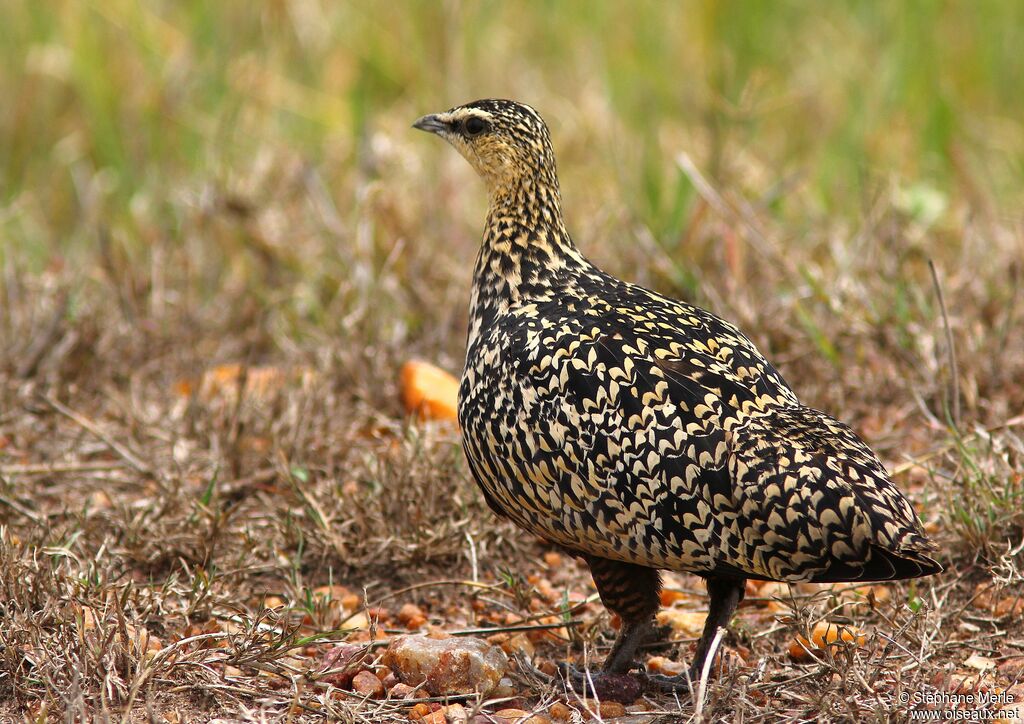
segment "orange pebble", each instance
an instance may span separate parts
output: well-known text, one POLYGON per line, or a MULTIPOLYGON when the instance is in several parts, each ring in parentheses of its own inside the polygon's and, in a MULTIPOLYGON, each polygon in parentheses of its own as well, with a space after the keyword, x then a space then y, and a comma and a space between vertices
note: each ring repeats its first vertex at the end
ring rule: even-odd
POLYGON ((410 360, 404 364, 400 371, 399 378, 400 391, 403 404, 407 412, 418 415, 421 419, 457 421, 457 395, 459 383, 457 379, 447 372, 436 366, 426 362, 417 360, 410 360))
POLYGON ((867 641, 864 633, 855 627, 828 623, 823 621, 818 623, 813 629, 810 643, 804 636, 798 636, 790 645, 788 651, 793 660, 806 661, 813 658, 807 649, 815 649, 822 650, 829 646, 837 645, 838 642, 853 643, 860 647, 867 641))
POLYGON ((670 589, 663 589, 660 594, 661 606, 670 606, 677 601, 688 597, 682 591, 670 589))

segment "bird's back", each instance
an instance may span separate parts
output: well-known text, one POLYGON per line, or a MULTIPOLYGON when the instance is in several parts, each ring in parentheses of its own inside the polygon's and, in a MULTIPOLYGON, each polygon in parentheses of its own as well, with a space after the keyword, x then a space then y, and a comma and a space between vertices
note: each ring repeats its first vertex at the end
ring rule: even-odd
POLYGON ((465 451, 476 479, 493 509, 534 533, 581 553, 660 568, 784 580, 883 580, 936 572, 917 517, 869 448, 848 427, 825 414, 803 406, 779 374, 737 328, 703 310, 614 279, 586 263, 560 271, 545 288, 491 316, 473 335, 459 395, 465 451))

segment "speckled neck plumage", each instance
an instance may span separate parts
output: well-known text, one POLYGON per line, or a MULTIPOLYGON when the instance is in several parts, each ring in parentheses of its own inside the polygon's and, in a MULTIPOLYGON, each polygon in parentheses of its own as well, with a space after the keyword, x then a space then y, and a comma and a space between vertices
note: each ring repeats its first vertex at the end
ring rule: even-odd
POLYGON ((539 156, 550 161, 501 185, 496 185, 489 189, 490 200, 481 247, 475 264, 470 309, 470 345, 478 337, 479 331, 512 305, 522 301, 540 299, 551 292, 568 270, 589 271, 594 268, 581 254, 570 237, 563 220, 560 191, 552 154, 549 148, 539 156))

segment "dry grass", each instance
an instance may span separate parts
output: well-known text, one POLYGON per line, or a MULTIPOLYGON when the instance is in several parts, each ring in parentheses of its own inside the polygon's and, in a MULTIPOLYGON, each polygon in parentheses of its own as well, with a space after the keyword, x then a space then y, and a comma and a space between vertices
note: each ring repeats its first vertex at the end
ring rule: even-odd
MULTIPOLYGON (((194 208, 187 228, 246 240, 236 253, 193 255, 190 240, 150 248, 146 264, 97 256, 89 265, 26 273, 15 255, 7 258, 2 354, 0 548, 2 697, 9 715, 39 720, 44 714, 156 716, 274 718, 287 714, 357 721, 405 720, 403 703, 361 702, 320 682, 321 644, 351 636, 316 605, 312 590, 336 582, 393 611, 403 602, 419 602, 442 629, 478 625, 470 589, 438 582, 471 579, 474 558, 482 581, 496 586, 495 597, 521 616, 556 608, 521 579, 545 573, 536 544, 493 520, 467 476, 455 431, 408 425, 393 383, 405 357, 425 353, 457 369, 468 280, 466 263, 437 251, 440 239, 398 244, 397 250, 351 247, 346 266, 325 261, 337 290, 312 322, 295 313, 311 279, 291 269, 293 258, 334 244, 317 213, 318 187, 279 158, 267 170, 288 180, 272 198, 234 197, 247 214, 194 208), (201 376, 218 362, 241 362, 240 372, 204 386, 201 376), (221 264, 216 288, 196 291, 212 264, 221 264), (281 371, 269 385, 258 386, 261 365, 281 371), (415 583, 427 585, 385 600, 386 595, 415 583), (146 651, 144 635, 156 638, 164 648, 146 651), (263 608, 269 595, 285 608, 263 608)), ((972 250, 938 260, 959 362, 960 427, 943 424, 950 386, 943 330, 923 260, 913 253, 914 224, 882 199, 849 250, 838 232, 823 228, 798 258, 781 253, 783 233, 755 210, 696 213, 685 253, 708 259, 763 247, 774 262, 704 263, 698 297, 745 324, 807 399, 852 420, 893 464, 942 546, 947 574, 912 584, 893 584, 887 603, 842 606, 843 619, 872 632, 866 648, 835 651, 810 664, 794 665, 784 651, 793 636, 841 605, 831 594, 793 599, 790 612, 743 609, 724 647, 741 651, 743 660, 709 684, 703 717, 882 719, 906 714, 898 695, 947 685, 973 652, 1000 663, 1024 655, 1019 609, 996 611, 996 603, 1021 590, 1023 512, 1020 435, 1024 356, 1010 263, 963 267, 972 250), (893 289, 906 296, 905 308, 893 303, 893 289)), ((632 250, 609 243, 619 233, 607 218, 581 222, 580 241, 615 270, 669 290, 670 256, 636 236, 632 250)), ((411 165, 359 194, 376 199, 353 211, 356 225, 409 224, 427 216, 422 167, 411 165)), ((579 641, 599 648, 609 643, 606 622, 591 605, 579 641)), ((542 682, 524 680, 521 699, 531 706, 565 696, 542 682)), ((570 566, 558 584, 581 595, 592 593, 584 570, 570 566)), ((692 716, 693 703, 652 699, 649 710, 692 716)), ((576 648, 548 643, 538 649, 548 660, 580 655, 576 648)), ((393 152, 418 156, 413 140, 396 131, 393 152)), ((991 684, 1020 676, 1005 668, 982 677, 991 684)), ((993 224, 991 238, 1012 238, 1012 230, 993 224)), ((437 218, 423 224, 423 239, 436 233, 437 218)), ((733 210, 739 195, 719 189, 733 210)), ((442 197, 446 205, 472 190, 442 197)))
MULTIPOLYGON (((165 145, 159 123, 143 128, 159 157, 135 173, 131 143, 121 159, 103 158, 104 126, 83 111, 62 111, 47 132, 65 145, 32 152, 32 117, 16 129, 26 157, 5 159, 28 175, 3 201, 0 283, 0 719, 275 720, 406 721, 408 701, 363 701, 326 683, 322 655, 334 641, 370 642, 369 623, 390 637, 402 603, 420 604, 433 624, 450 631, 569 616, 578 621, 557 637, 537 635, 538 662, 599 659, 612 636, 600 605, 563 606, 594 594, 583 567, 541 563, 544 547, 493 518, 469 478, 455 430, 407 421, 394 384, 402 361, 423 356, 457 372, 462 360, 471 267, 485 200, 477 182, 454 154, 407 129, 413 117, 461 101, 458 60, 418 98, 391 89, 427 77, 391 45, 375 50, 364 32, 359 57, 381 57, 376 86, 344 99, 365 121, 356 134, 329 97, 284 82, 270 70, 302 63, 251 56, 232 70, 230 101, 244 80, 260 110, 214 99, 165 145), (283 134, 275 117, 298 104, 323 123, 348 129, 305 139, 307 117, 283 134), (222 154, 195 139, 221 138, 234 112, 245 139, 222 154), (323 592, 340 585, 360 600, 343 613, 323 592), (203 383, 209 370, 232 363, 237 371, 203 383), (72 180, 47 185, 51 165, 72 180), (184 164, 176 147, 195 151, 184 164)), ((798 590, 770 607, 753 592, 723 644, 731 663, 708 683, 704 702, 650 696, 635 721, 902 720, 909 714, 900 694, 1002 687, 1022 694, 1024 555, 1024 316, 1021 283, 1024 236, 1011 174, 1021 130, 992 110, 963 125, 1006 155, 986 170, 975 155, 945 168, 935 188, 920 167, 946 139, 879 141, 872 166, 854 180, 856 148, 839 162, 839 180, 822 170, 846 142, 836 117, 816 105, 804 133, 829 132, 829 145, 806 157, 795 154, 769 104, 786 90, 757 82, 709 91, 709 118, 662 116, 656 133, 616 77, 573 87, 590 58, 583 49, 565 62, 575 70, 536 85, 518 64, 508 92, 526 96, 552 118, 571 230, 586 253, 612 272, 709 307, 745 328, 807 402, 849 421, 870 440, 923 513, 948 572, 853 601, 836 591, 798 590), (789 660, 787 644, 827 617, 868 631, 866 646, 837 648, 800 665, 789 660), (947 313, 941 311, 928 263, 934 262, 947 313), (954 384, 946 328, 958 362, 954 384), (887 158, 904 162, 890 176, 887 158)), ((526 671, 517 674, 517 703, 529 709, 578 700, 526 671)), ((169 26, 156 25, 152 42, 204 77, 169 26)), ((143 122, 148 95, 123 102, 109 132, 143 122)), ((68 71, 54 43, 34 48, 40 75, 68 71)), ((698 611, 705 605, 697 579, 678 577, 683 609, 698 611)), ((669 82, 651 73, 651 90, 670 109, 669 82)), ((679 662, 690 656, 686 638, 659 652, 679 662)), ((500 60, 480 53, 483 66, 499 76, 500 60)), ((391 21, 364 14, 361 30, 391 21)), ((468 703, 488 712, 509 704, 468 703)), ((320 39, 325 65, 334 46, 320 39)), ((115 89, 131 85, 110 72, 115 89)))

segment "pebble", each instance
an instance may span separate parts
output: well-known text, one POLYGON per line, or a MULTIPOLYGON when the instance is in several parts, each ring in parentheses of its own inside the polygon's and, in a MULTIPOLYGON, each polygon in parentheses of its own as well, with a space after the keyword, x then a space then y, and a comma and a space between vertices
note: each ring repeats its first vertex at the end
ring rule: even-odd
POLYGON ((560 553, 553 551, 549 551, 544 554, 543 558, 546 566, 550 569, 556 569, 561 567, 563 563, 563 559, 560 553))
POLYGON ((466 637, 436 639, 421 635, 411 635, 395 638, 384 653, 382 660, 403 683, 416 686, 422 683, 431 696, 450 694, 488 693, 498 688, 509 667, 508 657, 499 647, 493 646, 478 638, 466 637))
POLYGON ((413 630, 418 629, 427 622, 427 618, 423 610, 418 606, 411 603, 406 603, 400 608, 396 615, 396 619, 409 630, 413 630))
POLYGON ((674 633, 685 638, 695 638, 701 636, 706 618, 706 613, 676 609, 666 609, 658 612, 656 617, 659 625, 669 625, 674 633))
POLYGON ((683 674, 687 667, 684 663, 675 661, 662 656, 652 656, 647 661, 647 670, 652 673, 662 674, 668 676, 675 676, 683 674))
POLYGON ((626 714, 626 707, 621 703, 613 701, 602 701, 599 706, 599 713, 602 718, 611 718, 625 716, 626 714))
POLYGON ((403 683, 397 683, 389 689, 389 693, 392 699, 412 698, 417 695, 417 690, 416 688, 403 683))
POLYGON ((456 703, 443 708, 446 720, 450 724, 466 724, 469 720, 469 714, 462 704, 456 703))
POLYGON ((527 636, 520 632, 506 639, 500 643, 501 648, 509 655, 519 654, 523 656, 528 660, 532 660, 535 653, 535 649, 534 645, 527 636))
POLYGON ((561 702, 556 702, 551 705, 548 712, 553 719, 560 721, 568 721, 572 719, 573 710, 565 704, 561 702))
POLYGON ((866 641, 866 636, 861 630, 853 626, 834 624, 823 621, 817 624, 812 631, 811 642, 801 635, 790 643, 788 651, 791 658, 797 661, 807 661, 813 658, 808 649, 822 649, 832 645, 837 645, 841 642, 863 646, 866 641))
POLYGON ((352 681, 352 690, 361 695, 370 698, 382 698, 385 692, 385 687, 379 678, 373 673, 367 670, 363 670, 356 674, 352 681))
POLYGON ((326 651, 322 658, 321 671, 328 672, 321 677, 322 681, 344 689, 349 688, 358 668, 356 664, 366 655, 366 647, 352 644, 339 644, 326 651))

